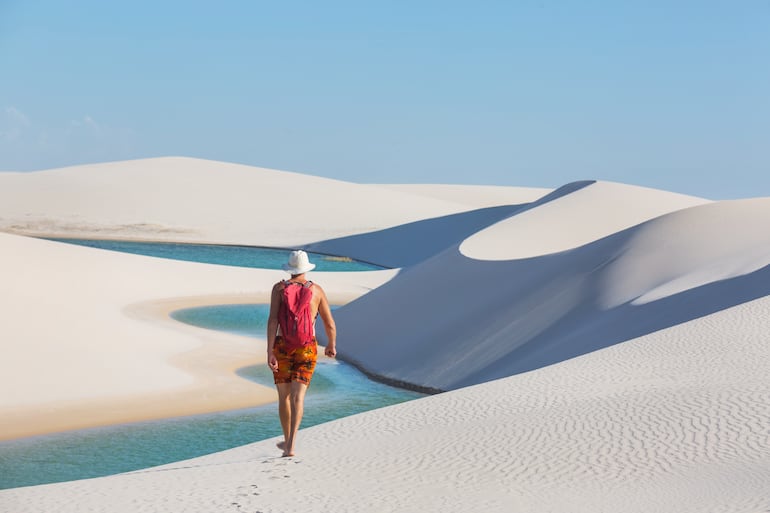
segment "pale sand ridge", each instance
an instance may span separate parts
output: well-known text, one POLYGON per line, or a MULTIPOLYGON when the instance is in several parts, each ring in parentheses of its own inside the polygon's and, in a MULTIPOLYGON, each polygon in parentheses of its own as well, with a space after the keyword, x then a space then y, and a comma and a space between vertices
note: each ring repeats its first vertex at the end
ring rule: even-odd
POLYGON ((320 241, 302 246, 305 250, 331 254, 343 254, 364 261, 373 262, 390 267, 408 267, 413 266, 462 241, 468 236, 514 214, 528 207, 530 203, 489 207, 408 223, 396 227, 343 237, 320 241))
MULTIPOLYGON (((640 209, 626 196, 623 202, 606 203, 604 226, 587 226, 588 243, 578 249, 529 258, 504 261, 469 259, 461 253, 463 242, 411 268, 372 293, 338 311, 341 354, 380 378, 435 390, 453 389, 537 368, 636 337, 769 294, 770 235, 757 227, 770 223, 770 199, 707 203, 673 212, 591 243, 597 230, 616 225, 618 217, 630 218, 628 211, 615 217, 615 210, 636 210, 637 220, 649 211, 650 190, 639 200, 640 209), (373 318, 393 320, 378 323, 376 331, 370 326, 373 318)), ((562 211, 572 221, 569 209, 555 205, 594 186, 590 185, 510 217, 526 216, 541 208, 562 211)), ((494 225, 501 241, 510 241, 503 222, 494 225)), ((611 192, 622 190, 620 184, 612 184, 611 192)), ((494 243, 486 247, 495 252, 494 243)))
POLYGON ((537 206, 500 222, 467 238, 460 246, 460 251, 467 257, 484 260, 507 260, 527 258, 573 249, 663 214, 707 202, 699 198, 647 188, 609 182, 597 182, 588 184, 553 201, 546 197, 537 202, 537 206))
MULTIPOLYGON (((484 199, 471 204, 373 186, 242 165, 187 158, 173 157, 90 165, 27 173, 0 173, 0 230, 26 234, 59 234, 287 247, 391 227, 418 220, 461 212, 496 204, 484 199), (283 204, 290 200, 293 207, 287 210, 283 204)), ((520 191, 516 188, 490 188, 490 193, 500 189, 513 191, 517 199, 541 196, 540 190, 520 191)))

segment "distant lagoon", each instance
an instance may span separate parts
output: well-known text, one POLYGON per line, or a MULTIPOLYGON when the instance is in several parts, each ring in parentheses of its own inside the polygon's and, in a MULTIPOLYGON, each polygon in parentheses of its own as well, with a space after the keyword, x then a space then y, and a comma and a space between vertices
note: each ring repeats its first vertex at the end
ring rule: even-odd
MULTIPOLYGON (((205 244, 158 242, 148 242, 94 239, 62 238, 45 238, 48 240, 114 251, 179 260, 252 268, 279 269, 288 261, 289 249, 248 246, 205 244)), ((348 257, 307 252, 311 262, 316 264, 316 271, 354 272, 387 269, 375 264, 354 260, 348 257)))

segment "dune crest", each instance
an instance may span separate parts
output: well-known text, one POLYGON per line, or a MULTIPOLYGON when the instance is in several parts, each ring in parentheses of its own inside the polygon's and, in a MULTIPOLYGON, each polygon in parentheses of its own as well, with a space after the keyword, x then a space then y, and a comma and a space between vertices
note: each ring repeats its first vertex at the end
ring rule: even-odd
MULTIPOLYGON (((482 198, 470 204, 412 192, 243 165, 179 157, 167 157, 88 165, 26 173, 0 173, 0 230, 29 235, 52 234, 65 235, 289 247, 388 228, 428 218, 448 215, 506 202, 489 201, 482 198)), ((492 193, 512 188, 489 188, 492 193)), ((536 191, 527 194, 531 197, 539 196, 536 191)))
POLYGON ((467 238, 460 246, 461 254, 479 260, 507 260, 529 258, 576 248, 663 214, 709 201, 700 198, 641 187, 609 182, 585 182, 568 185, 548 195, 533 203, 529 208, 467 238))
POLYGON ((629 232, 627 239, 617 251, 621 255, 607 266, 599 304, 609 309, 630 301, 632 305, 642 305, 714 283, 754 273, 770 264, 770 231, 761 228, 770 225, 770 198, 753 199, 716 202, 675 212, 650 221, 629 232))
MULTIPOLYGON (((455 246, 411 267, 378 289, 341 309, 338 314, 341 354, 382 379, 430 390, 454 389, 537 369, 700 317, 770 294, 770 236, 757 228, 770 224, 770 198, 707 203, 664 215, 571 250, 523 259, 495 261, 469 259, 455 246), (371 319, 380 319, 373 331, 371 319)), ((544 207, 540 205, 510 219, 544 207)))

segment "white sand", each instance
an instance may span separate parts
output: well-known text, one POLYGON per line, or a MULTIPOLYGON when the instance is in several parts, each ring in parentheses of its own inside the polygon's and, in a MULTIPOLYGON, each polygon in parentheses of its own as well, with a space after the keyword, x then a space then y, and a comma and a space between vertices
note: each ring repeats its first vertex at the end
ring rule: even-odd
MULTIPOLYGON (((576 249, 542 257, 500 261, 470 259, 461 254, 465 242, 413 267, 384 286, 337 312, 338 322, 346 328, 338 338, 346 356, 376 374, 395 381, 404 381, 430 389, 449 390, 531 370, 699 317, 767 294, 770 289, 769 269, 759 271, 770 263, 770 233, 760 227, 770 225, 770 198, 709 203, 673 212, 576 249), (371 318, 394 319, 372 330, 371 318)), ((615 224, 618 216, 609 208, 603 224, 597 219, 578 234, 582 236, 615 224)), ((567 195, 519 215, 526 216, 541 208, 560 210, 558 203, 571 198, 567 195)), ((501 222, 487 230, 497 230, 501 243, 510 240, 504 229, 514 223, 501 222)), ((627 218, 635 203, 627 201, 616 204, 627 218)), ((498 249, 492 241, 486 246, 492 253, 498 249)))
MULTIPOLYGON (((228 178, 210 180, 211 203, 221 205, 203 216, 184 200, 175 203, 168 183, 184 179, 180 169, 169 182, 160 181, 147 217, 120 197, 140 194, 154 178, 132 179, 142 164, 112 164, 101 191, 115 185, 114 203, 80 209, 78 222, 136 236, 141 230, 119 224, 148 222, 184 232, 190 239, 265 244, 259 238, 295 244, 323 241, 328 249, 365 241, 368 245, 386 242, 389 259, 415 262, 402 273, 320 273, 316 280, 345 299, 362 296, 337 312, 341 354, 391 379, 453 391, 302 430, 298 458, 280 459, 273 440, 155 469, 101 479, 0 491, 0 512, 347 511, 719 511, 754 512, 770 510, 770 383, 768 379, 770 316, 770 198, 719 203, 620 184, 572 183, 504 219, 476 218, 477 232, 448 238, 463 216, 446 218, 438 243, 404 244, 415 232, 397 225, 465 212, 470 206, 440 192, 433 204, 405 199, 419 195, 419 188, 365 186, 177 158, 201 180, 208 165, 228 178), (303 226, 301 214, 286 221, 300 231, 284 238, 271 226, 248 226, 243 216, 231 217, 243 189, 255 187, 250 172, 281 183, 318 184, 333 207, 326 223, 303 226), (348 195, 361 186, 373 191, 365 208, 348 195), (233 201, 224 201, 226 187, 237 192, 233 201), (356 216, 340 214, 349 205, 356 216)), ((195 355, 181 365, 172 358, 202 344, 200 331, 159 320, 156 312, 179 298, 261 297, 280 273, 175 262, 101 252, 7 235, 0 238, 3 254, 12 256, 0 279, 13 285, 0 298, 0 308, 13 314, 3 328, 3 354, 14 354, 14 363, 0 363, 7 389, 28 390, 37 402, 52 399, 26 378, 54 344, 59 359, 74 363, 78 356, 96 354, 67 378, 82 382, 69 388, 73 398, 87 399, 87 383, 111 383, 112 376, 95 366, 118 350, 126 363, 106 395, 170 393, 197 385, 211 390, 228 372, 200 371, 195 355), (131 369, 149 363, 147 391, 131 388, 131 369), (119 338, 103 352, 98 346, 107 338, 119 338)), ((55 220, 48 227, 70 230, 58 220, 76 205, 51 192, 54 210, 0 201, 0 219, 19 225, 24 218, 55 220)), ((71 185, 63 170, 44 174, 24 194, 71 185)), ((80 190, 94 190, 96 168, 78 171, 80 190)), ((237 344, 259 353, 258 342, 239 338, 223 351, 237 355, 237 344)), ((479 195, 471 208, 490 208, 505 191, 497 189, 486 201, 479 195)), ((25 411, 25 404, 6 399, 6 412, 25 411)), ((17 231, 36 229, 33 220, 17 231)))
MULTIPOLYGON (((241 165, 187 158, 158 158, 114 163, 80 166, 30 173, 0 173, 0 230, 26 234, 48 233, 161 240, 195 241, 285 247, 391 227, 426 218, 440 216, 496 204, 482 197, 474 202, 456 202, 415 193, 241 165), (296 204, 291 210, 283 207, 289 198, 296 204)), ((535 199, 543 194, 537 189, 490 188, 489 193, 504 198, 499 189, 515 196, 518 202, 527 197, 535 199)))
MULTIPOLYGON (((166 318, 170 310, 204 304, 267 302, 272 284, 286 276, 284 272, 184 262, 112 252, 0 233, 4 266, 0 266, 2 326, 0 372, 6 385, 0 388, 0 439, 77 427, 243 407, 274 401, 274 391, 237 377, 232 371, 236 368, 264 361, 264 343, 254 339, 190 327, 166 318)), ((356 273, 314 273, 320 283, 330 283, 330 299, 340 304, 367 292, 394 275, 394 270, 356 273)))
POLYGON ((645 512, 686 512, 721 511, 754 513, 768 510, 770 474, 770 385, 766 376, 770 358, 766 335, 770 330, 770 299, 765 298, 538 371, 362 414, 303 430, 299 458, 279 459, 273 440, 151 470, 92 480, 0 491, 4 511, 45 512, 183 512, 242 511, 281 512, 440 511, 645 512))
POLYGON ((552 190, 543 188, 472 185, 437 184, 377 184, 380 187, 402 192, 464 204, 471 208, 481 208, 507 204, 523 204, 532 202, 548 194, 552 190))
MULTIPOLYGON (((249 406, 274 400, 274 391, 236 377, 231 370, 264 359, 262 342, 184 326, 166 319, 170 309, 193 305, 267 301, 270 286, 285 273, 153 259, 0 234, 0 251, 4 256, 0 272, 4 293, 0 295, 0 308, 4 313, 0 374, 8 385, 0 388, 0 439, 108 423, 249 406)), ((246 166, 184 158, 162 158, 66 168, 32 173, 0 173, 0 228, 14 233, 287 246, 334 238, 497 204, 475 192, 462 203, 426 197, 427 187, 418 188, 420 194, 246 166), (283 203, 289 198, 299 199, 288 209, 283 203)), ((340 305, 371 290, 394 276, 395 271, 363 273, 315 273, 313 278, 326 286, 331 298, 340 305)), ((509 188, 485 188, 497 198, 538 198, 543 191, 509 188)))
POLYGON ((652 189, 608 182, 596 182, 512 217, 481 231, 464 241, 460 248, 462 253, 471 258, 487 260, 506 260, 528 258, 576 248, 665 213, 704 203, 708 200, 652 189))

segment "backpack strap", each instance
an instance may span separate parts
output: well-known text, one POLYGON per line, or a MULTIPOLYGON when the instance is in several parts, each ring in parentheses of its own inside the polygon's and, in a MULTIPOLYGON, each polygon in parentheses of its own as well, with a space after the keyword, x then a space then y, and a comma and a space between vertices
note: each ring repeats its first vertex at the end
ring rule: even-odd
POLYGON ((294 282, 289 280, 282 280, 282 282, 284 286, 284 288, 287 286, 292 284, 301 285, 305 288, 309 288, 312 287, 313 283, 312 281, 307 281, 303 284, 298 282, 294 282))

